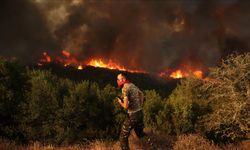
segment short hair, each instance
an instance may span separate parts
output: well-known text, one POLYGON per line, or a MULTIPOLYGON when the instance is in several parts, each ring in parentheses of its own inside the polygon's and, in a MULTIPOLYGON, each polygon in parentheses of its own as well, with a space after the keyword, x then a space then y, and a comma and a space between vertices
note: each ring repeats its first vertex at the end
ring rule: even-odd
POLYGON ((126 75, 125 75, 122 73, 121 73, 117 75, 117 77, 120 76, 126 79, 127 79, 126 75))

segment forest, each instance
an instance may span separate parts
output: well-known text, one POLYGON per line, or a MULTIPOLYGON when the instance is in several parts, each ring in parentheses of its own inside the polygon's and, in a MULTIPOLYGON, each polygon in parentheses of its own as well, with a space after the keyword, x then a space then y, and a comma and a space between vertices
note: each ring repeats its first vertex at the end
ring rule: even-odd
MULTIPOLYGON (((37 141, 45 144, 62 145, 66 145, 83 143, 87 141, 102 140, 117 140, 119 135, 121 124, 127 112, 121 108, 116 100, 116 96, 122 92, 115 85, 115 78, 119 71, 112 71, 93 69, 89 68, 90 76, 78 74, 77 78, 73 79, 74 75, 61 72, 57 73, 47 67, 41 68, 32 67, 23 65, 14 59, 6 59, 0 56, 0 138, 23 144, 37 141)), ((191 75, 180 80, 162 82, 143 74, 135 75, 128 73, 128 77, 143 90, 145 97, 145 102, 143 106, 145 127, 154 132, 177 137, 196 134, 207 140, 219 145, 249 141, 250 133, 250 53, 230 55, 216 67, 210 68, 209 73, 205 78, 199 79, 191 75)))

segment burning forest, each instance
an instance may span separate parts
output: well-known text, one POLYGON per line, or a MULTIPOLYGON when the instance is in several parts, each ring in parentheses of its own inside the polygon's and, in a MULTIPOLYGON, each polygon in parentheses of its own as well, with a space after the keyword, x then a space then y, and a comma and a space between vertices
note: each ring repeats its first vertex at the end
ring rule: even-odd
POLYGON ((249 149, 250 139, 250 43, 250 1, 246 0, 1 0, 0 9, 0 126, 0 149, 29 149, 33 147, 40 149, 39 143, 50 146, 43 149, 61 149, 63 145, 68 149, 82 149, 115 149, 124 148, 129 150, 127 140, 132 149, 146 149, 155 145, 154 149, 222 149, 249 149), (148 135, 146 142, 135 136, 130 136, 131 127, 135 127, 135 133, 141 136, 148 135))

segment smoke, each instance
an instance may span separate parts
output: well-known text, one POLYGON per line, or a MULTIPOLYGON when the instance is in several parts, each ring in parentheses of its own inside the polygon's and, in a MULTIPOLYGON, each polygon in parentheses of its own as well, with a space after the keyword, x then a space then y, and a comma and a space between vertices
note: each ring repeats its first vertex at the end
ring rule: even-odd
POLYGON ((47 25, 45 16, 42 16, 35 4, 31 3, 30 1, 24 0, 5 0, 1 1, 0 10, 0 55, 11 57, 16 57, 20 58, 24 62, 37 60, 41 54, 41 50, 52 49, 57 49, 57 44, 56 39, 53 38, 53 34, 49 30, 47 25))
POLYGON ((126 1, 118 0, 63 0, 59 1, 41 0, 6 1, 1 2, 1 12, 0 17, 1 21, 0 28, 1 33, 0 38, 0 54, 3 55, 20 57, 32 61, 41 55, 45 50, 50 54, 57 55, 63 49, 67 50, 80 60, 87 60, 91 58, 102 58, 109 59, 130 69, 142 69, 154 73, 171 69, 183 68, 204 69, 216 65, 221 58, 234 51, 243 52, 248 50, 250 34, 248 29, 250 25, 250 2, 245 0, 219 0, 205 1, 195 0, 187 1, 183 0, 177 1, 172 0, 168 1, 160 0, 130 0, 126 1))

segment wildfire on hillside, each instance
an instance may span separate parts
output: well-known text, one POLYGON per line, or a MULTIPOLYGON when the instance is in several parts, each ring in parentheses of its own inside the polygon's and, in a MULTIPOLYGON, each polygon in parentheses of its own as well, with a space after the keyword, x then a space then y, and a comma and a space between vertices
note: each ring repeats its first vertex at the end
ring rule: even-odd
POLYGON ((26 64, 30 64, 36 62, 41 58, 37 65, 42 66, 47 63, 54 63, 61 64, 65 67, 74 67, 80 70, 89 65, 91 66, 133 72, 141 72, 148 73, 153 76, 158 75, 163 79, 184 78, 192 74, 199 78, 205 78, 204 75, 210 67, 214 67, 229 54, 236 53, 241 54, 249 51, 250 47, 249 32, 250 16, 249 1, 239 0, 197 1, 188 2, 183 0, 176 1, 158 0, 147 2, 138 0, 134 1, 108 0, 95 1, 81 0, 66 0, 62 1, 56 0, 52 1, 44 0, 24 0, 20 1, 6 1, 0 4, 2 14, 7 14, 2 16, 0 27, 1 32, 0 39, 0 55, 4 57, 14 57, 26 64))
MULTIPOLYGON (((53 58, 46 52, 44 52, 41 58, 37 64, 38 66, 42 66, 44 64, 54 62, 62 64, 65 67, 69 66, 73 66, 77 68, 78 70, 82 70, 85 66, 90 66, 102 68, 105 68, 113 70, 125 71, 135 73, 147 73, 147 72, 141 69, 134 70, 132 69, 126 68, 123 66, 119 64, 114 62, 110 59, 107 61, 101 58, 92 58, 87 61, 83 62, 78 60, 74 57, 67 51, 66 50, 62 50, 61 52, 62 56, 58 56, 54 58, 53 58)), ((200 70, 187 69, 183 70, 181 69, 177 69, 177 70, 170 72, 160 72, 158 75, 162 78, 168 78, 178 79, 188 77, 189 75, 193 75, 198 78, 203 78, 203 72, 200 70)))
POLYGON ((37 64, 39 65, 37 66, 41 66, 46 63, 55 62, 59 63, 64 65, 64 67, 70 66, 74 66, 78 69, 81 70, 85 67, 83 66, 90 66, 102 68, 108 68, 106 69, 125 71, 130 72, 135 73, 133 72, 142 73, 147 73, 143 70, 139 70, 129 69, 114 62, 110 59, 108 60, 110 61, 105 61, 104 59, 100 58, 93 58, 88 60, 90 61, 84 61, 86 62, 80 61, 78 60, 74 57, 68 52, 66 50, 62 50, 62 56, 60 57, 58 56, 53 59, 51 58, 53 57, 49 56, 47 52, 44 52, 42 56, 42 57, 37 64), (83 64, 85 65, 82 65, 83 64))

